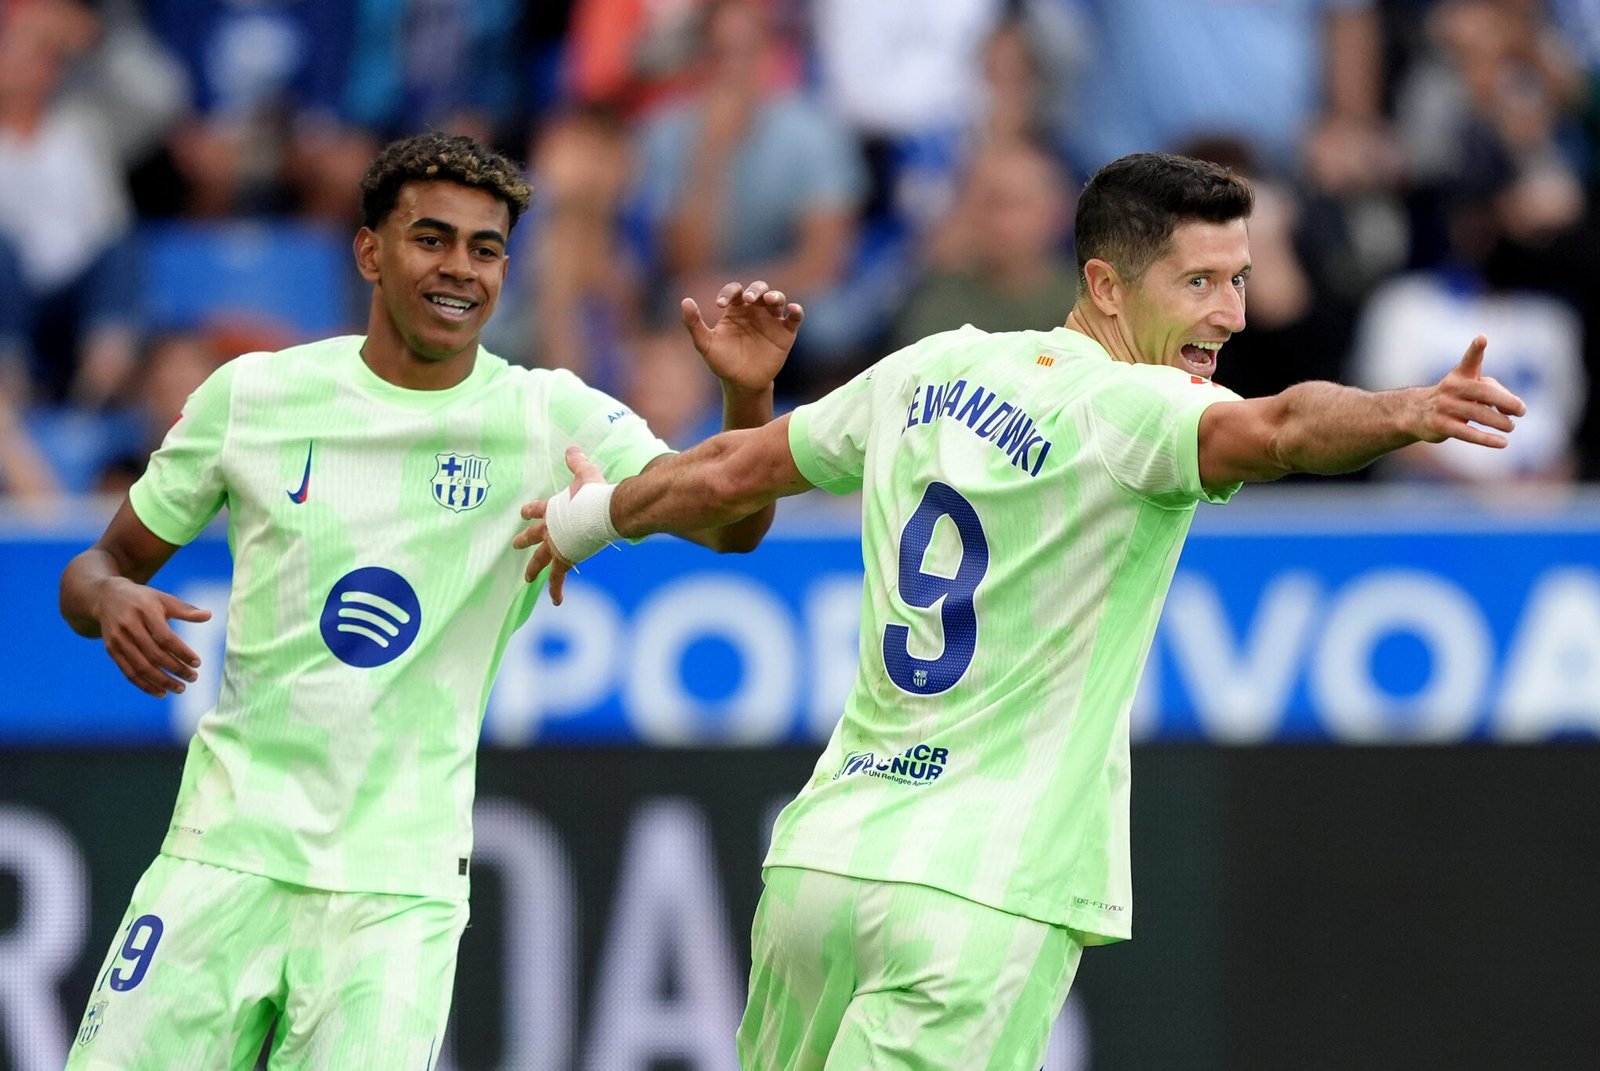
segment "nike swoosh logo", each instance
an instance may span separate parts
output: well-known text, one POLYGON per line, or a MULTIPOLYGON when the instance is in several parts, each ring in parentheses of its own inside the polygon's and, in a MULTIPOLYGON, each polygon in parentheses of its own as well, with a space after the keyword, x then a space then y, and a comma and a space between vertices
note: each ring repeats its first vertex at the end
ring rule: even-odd
POLYGON ((314 444, 308 444, 307 457, 302 481, 298 489, 294 491, 287 491, 286 493, 291 501, 296 504, 303 504, 308 497, 309 485, 309 477, 311 469, 312 454, 314 444))

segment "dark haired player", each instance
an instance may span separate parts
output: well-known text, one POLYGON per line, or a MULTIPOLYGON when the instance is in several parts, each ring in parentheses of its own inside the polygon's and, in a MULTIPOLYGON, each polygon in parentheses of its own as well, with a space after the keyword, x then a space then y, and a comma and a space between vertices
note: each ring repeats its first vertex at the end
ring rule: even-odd
POLYGON ((1501 447, 1523 403, 1480 371, 1485 341, 1474 340, 1461 364, 1435 386, 1373 394, 1328 383, 1302 383, 1274 397, 1244 400, 1210 381, 1220 347, 1245 325, 1250 189, 1218 166, 1169 155, 1141 154, 1110 163, 1090 180, 1077 207, 1079 294, 1062 328, 991 335, 971 327, 934 335, 887 357, 826 397, 760 429, 724 433, 613 488, 577 450, 569 453, 576 489, 523 510, 535 522, 516 542, 536 549, 529 578, 555 559, 550 591, 558 598, 564 569, 609 539, 723 523, 809 487, 863 492, 864 592, 857 678, 840 721, 810 780, 776 821, 754 928, 750 1000, 738 1036, 746 1071, 939 1068, 1035 1070, 1086 946, 1131 936, 1128 718, 1137 683, 1196 503, 1226 501, 1246 481, 1354 469, 1408 443, 1452 438, 1501 447))
MULTIPOLYGON (((367 333, 235 358, 200 386, 101 539, 64 571, 61 611, 80 634, 98 636, 131 683, 159 698, 195 680, 199 661, 167 623, 210 616, 147 584, 163 564, 226 506, 235 566, 219 702, 193 735, 174 815, 160 853, 140 882, 93 991, 67 1066, 122 1071, 252 1068, 273 1024, 272 1068, 390 1071, 433 1067, 450 1004, 458 941, 467 920, 476 742, 491 683, 509 636, 527 617, 536 593, 519 582, 524 557, 511 549, 517 503, 554 494, 567 482, 562 450, 577 441, 612 480, 637 474, 669 452, 633 412, 565 372, 518 368, 480 348, 478 338, 505 281, 507 238, 531 193, 513 165, 467 139, 428 134, 391 144, 366 173, 355 260, 372 289, 367 333)), ((802 313, 762 283, 724 288, 714 331, 686 301, 683 319, 724 390, 726 427, 753 427, 772 417, 771 385, 802 313)), ((771 521, 769 509, 694 536, 721 551, 753 548, 771 521)))

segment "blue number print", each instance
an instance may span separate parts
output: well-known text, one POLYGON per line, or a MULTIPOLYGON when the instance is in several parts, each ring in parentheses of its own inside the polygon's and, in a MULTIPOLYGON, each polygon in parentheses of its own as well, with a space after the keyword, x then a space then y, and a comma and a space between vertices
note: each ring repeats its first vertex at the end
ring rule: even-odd
POLYGON ((976 649, 978 621, 973 602, 976 589, 986 573, 990 550, 978 516, 971 504, 952 487, 936 481, 929 484, 920 503, 901 533, 898 570, 899 597, 909 606, 928 609, 938 604, 944 638, 944 651, 937 659, 922 659, 909 654, 909 626, 889 623, 883 635, 882 652, 889 677, 900 689, 918 695, 940 694, 956 684, 968 669, 976 649), (931 541, 939 517, 950 516, 962 542, 962 558, 953 578, 922 572, 922 561, 931 541))
POLYGON ((133 989, 144 979, 162 935, 164 927, 159 917, 149 914, 137 918, 129 925, 128 934, 119 952, 120 959, 133 962, 132 968, 125 973, 120 966, 113 969, 109 975, 111 989, 121 992, 133 989))

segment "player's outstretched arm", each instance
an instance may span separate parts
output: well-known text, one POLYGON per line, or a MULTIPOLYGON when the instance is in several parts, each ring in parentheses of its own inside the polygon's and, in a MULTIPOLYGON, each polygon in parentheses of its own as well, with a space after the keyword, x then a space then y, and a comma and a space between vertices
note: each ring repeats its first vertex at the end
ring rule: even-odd
POLYGON ((1470 344, 1462 361, 1434 386, 1370 392, 1326 382, 1301 383, 1271 397, 1213 404, 1202 416, 1199 429, 1199 467, 1203 485, 1217 488, 1238 482, 1273 480, 1292 472, 1331 474, 1353 471, 1394 450, 1413 443, 1457 439, 1490 448, 1504 448, 1515 421, 1526 412, 1523 401, 1492 378, 1481 375, 1486 341, 1481 335, 1470 344))
POLYGON ((185 690, 185 682, 196 681, 200 658, 171 628, 168 620, 206 621, 212 613, 148 586, 148 582, 178 548, 151 533, 125 500, 99 541, 69 562, 60 581, 60 611, 68 623, 81 636, 103 639, 108 654, 131 683, 157 698, 185 690))
MULTIPOLYGON (((793 345, 805 313, 801 306, 759 279, 752 283, 728 282, 715 299, 721 314, 713 327, 707 325, 695 300, 687 298, 681 303, 681 318, 698 352, 721 384, 723 399, 723 431, 758 428, 771 421, 773 413, 773 383, 793 345)), ((719 551, 748 551, 757 546, 772 522, 773 513, 770 506, 707 530, 676 530, 676 534, 719 551)))
POLYGON ((723 432, 682 453, 660 459, 645 471, 614 486, 605 484, 598 468, 576 447, 569 447, 566 459, 576 478, 560 497, 523 506, 522 517, 532 523, 512 541, 518 549, 535 548, 524 576, 531 582, 547 566, 552 567, 549 581, 552 600, 560 604, 565 572, 610 542, 661 532, 685 532, 723 527, 771 507, 777 498, 806 491, 812 487, 795 465, 788 443, 788 415, 757 428, 723 432))

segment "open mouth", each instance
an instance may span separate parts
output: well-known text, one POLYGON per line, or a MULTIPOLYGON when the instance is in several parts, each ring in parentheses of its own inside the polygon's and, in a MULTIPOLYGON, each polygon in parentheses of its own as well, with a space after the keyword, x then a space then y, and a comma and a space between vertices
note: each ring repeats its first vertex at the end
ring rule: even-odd
POLYGON ((477 303, 461 298, 444 295, 431 294, 426 296, 428 303, 444 318, 455 321, 464 321, 477 306, 477 303))
POLYGON ((1183 367, 1192 374, 1210 378, 1215 371, 1218 351, 1223 343, 1219 342, 1197 342, 1185 344, 1180 351, 1183 367))

